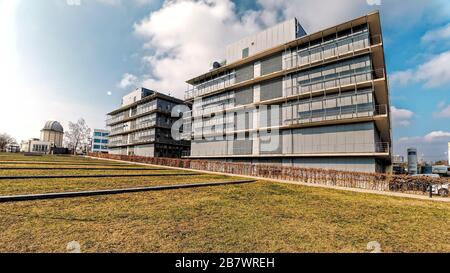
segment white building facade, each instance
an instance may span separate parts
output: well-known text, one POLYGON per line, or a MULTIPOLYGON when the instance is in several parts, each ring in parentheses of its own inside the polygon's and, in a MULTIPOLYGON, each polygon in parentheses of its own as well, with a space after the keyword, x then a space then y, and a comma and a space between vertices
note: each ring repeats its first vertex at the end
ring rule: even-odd
POLYGON ((98 129, 94 129, 92 138, 91 147, 91 152, 96 153, 108 153, 108 138, 110 133, 108 130, 98 129))

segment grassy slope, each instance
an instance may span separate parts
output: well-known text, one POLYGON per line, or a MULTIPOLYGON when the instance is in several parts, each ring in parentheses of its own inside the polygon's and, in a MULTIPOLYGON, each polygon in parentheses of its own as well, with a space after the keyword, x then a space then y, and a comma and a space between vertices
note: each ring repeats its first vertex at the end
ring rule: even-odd
MULTIPOLYGON (((366 252, 367 242, 380 241, 383 251, 394 252, 426 252, 439 251, 450 252, 450 204, 314 188, 266 182, 259 182, 254 184, 121 195, 29 202, 0 204, 0 252, 14 251, 21 252, 64 252, 68 242, 75 240, 81 243, 83 251, 90 252, 327 252, 366 252)), ((116 186, 147 181, 139 179, 107 180, 96 180, 96 186, 116 186)), ((75 180, 66 184, 62 181, 54 182, 53 187, 85 187, 87 180, 75 180)), ((34 181, 23 181, 24 185, 15 189, 42 190, 52 184, 38 186, 34 181)), ((15 186, 11 181, 9 187, 15 186)))
POLYGON ((246 185, 135 194, 9 204, 0 204, 0 251, 64 251, 67 243, 75 239, 81 243, 84 251, 95 252, 224 252, 321 252, 326 251, 339 252, 343 251, 364 252, 369 241, 380 241, 383 251, 396 252, 441 251, 450 252, 450 219, 450 206, 447 204, 305 187, 264 182, 246 185))

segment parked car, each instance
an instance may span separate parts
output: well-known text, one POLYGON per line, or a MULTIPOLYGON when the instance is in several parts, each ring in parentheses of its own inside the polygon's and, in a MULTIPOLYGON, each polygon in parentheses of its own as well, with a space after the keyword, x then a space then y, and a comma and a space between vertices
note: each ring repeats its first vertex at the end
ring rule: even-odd
MULTIPOLYGON (((441 196, 442 197, 446 197, 449 195, 450 189, 450 184, 434 184, 436 185, 432 185, 432 190, 431 188, 432 194, 441 196)), ((437 174, 417 174, 419 175, 414 175, 411 177, 425 177, 436 178, 440 178, 441 176, 437 174)), ((430 187, 428 187, 426 192, 430 192, 430 187)))
MULTIPOLYGON (((432 193, 438 195, 442 197, 448 197, 450 189, 450 184, 444 184, 440 185, 432 185, 432 193)), ((429 187, 428 190, 429 192, 429 187)))

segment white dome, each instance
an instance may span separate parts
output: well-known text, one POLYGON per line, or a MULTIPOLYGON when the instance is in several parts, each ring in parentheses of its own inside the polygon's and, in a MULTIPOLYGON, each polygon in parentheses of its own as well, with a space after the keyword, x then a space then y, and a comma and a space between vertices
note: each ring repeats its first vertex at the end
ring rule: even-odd
POLYGON ((54 131, 57 132, 64 133, 64 130, 62 126, 59 122, 55 121, 47 121, 43 129, 42 130, 54 131))

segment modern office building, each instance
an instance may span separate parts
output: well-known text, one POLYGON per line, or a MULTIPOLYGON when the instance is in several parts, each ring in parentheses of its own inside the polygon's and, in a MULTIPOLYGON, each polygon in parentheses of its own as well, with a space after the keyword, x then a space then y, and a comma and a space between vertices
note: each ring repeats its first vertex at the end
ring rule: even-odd
POLYGON ((179 99, 159 93, 155 91, 143 88, 139 88, 123 97, 121 107, 108 114, 107 126, 110 128, 109 143, 109 154, 134 155, 156 157, 181 157, 182 154, 188 152, 190 148, 190 142, 183 140, 173 140, 171 133, 172 124, 180 118, 172 116, 172 109, 178 105, 185 105, 185 102, 179 99))
POLYGON ((192 121, 190 133, 192 141, 190 158, 278 165, 319 168, 366 172, 385 172, 391 169, 391 133, 390 106, 380 16, 377 11, 367 15, 315 33, 307 35, 296 19, 290 20, 260 33, 246 38, 227 47, 227 60, 221 63, 215 62, 212 70, 187 81, 189 88, 186 94, 186 101, 193 103, 192 112, 185 119, 186 127, 192 121))
POLYGON ((96 153, 108 153, 108 137, 110 132, 108 130, 98 129, 94 129, 92 138, 91 147, 91 152, 96 153))

